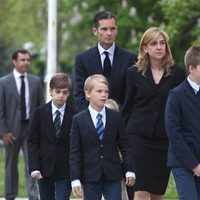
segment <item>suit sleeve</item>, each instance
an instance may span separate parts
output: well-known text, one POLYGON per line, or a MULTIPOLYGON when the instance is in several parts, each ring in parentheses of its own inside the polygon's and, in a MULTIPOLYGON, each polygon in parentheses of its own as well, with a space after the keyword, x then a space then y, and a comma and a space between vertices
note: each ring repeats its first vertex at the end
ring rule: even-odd
POLYGON ((191 170, 199 164, 199 162, 190 148, 187 143, 183 135, 184 131, 182 123, 181 100, 181 94, 176 93, 176 91, 172 90, 169 95, 167 101, 165 113, 165 119, 166 131, 169 139, 170 147, 173 151, 169 152, 175 154, 171 156, 177 157, 176 158, 183 167, 189 170, 191 170))
POLYGON ((30 131, 28 137, 28 148, 29 166, 29 173, 30 173, 35 170, 37 170, 41 171, 40 154, 40 120, 41 122, 38 109, 36 109, 33 114, 33 117, 30 123, 30 131))
POLYGON ((76 179, 81 180, 81 165, 82 167, 81 161, 82 163, 81 154, 81 143, 80 132, 80 128, 78 124, 78 121, 76 117, 74 117, 72 122, 72 126, 70 136, 70 177, 71 181, 76 180, 76 179))
POLYGON ((3 134, 9 132, 9 130, 5 120, 5 89, 1 78, 0 83, 0 138, 2 138, 3 134))
POLYGON ((128 137, 128 135, 126 131, 125 130, 124 124, 122 120, 121 115, 120 115, 118 123, 117 123, 119 127, 119 149, 122 155, 124 169, 126 173, 128 171, 133 171, 133 164, 132 149, 130 141, 128 137))
POLYGON ((133 71, 133 67, 132 67, 127 70, 126 88, 125 99, 123 104, 120 109, 125 125, 127 124, 129 118, 130 112, 132 109, 132 107, 134 103, 134 97, 136 90, 134 83, 135 76, 134 75, 133 71))
POLYGON ((81 56, 79 55, 77 55, 75 59, 74 74, 74 85, 73 92, 74 100, 77 112, 85 109, 88 105, 88 103, 86 99, 85 100, 84 87, 84 83, 87 77, 87 73, 81 56))
POLYGON ((42 85, 40 80, 38 80, 38 91, 37 89, 38 93, 37 96, 38 98, 37 103, 37 107, 45 103, 44 101, 44 97, 42 85))

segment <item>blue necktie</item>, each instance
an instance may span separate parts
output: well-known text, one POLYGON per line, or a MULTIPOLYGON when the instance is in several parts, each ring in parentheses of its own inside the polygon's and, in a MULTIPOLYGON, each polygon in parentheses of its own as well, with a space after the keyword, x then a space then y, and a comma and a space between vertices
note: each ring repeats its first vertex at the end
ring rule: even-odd
POLYGON ((102 140, 104 131, 104 127, 102 119, 102 115, 99 113, 97 116, 97 120, 96 129, 100 140, 102 140))
POLYGON ((58 137, 60 132, 61 126, 60 112, 58 109, 55 113, 56 113, 56 116, 54 120, 54 125, 56 136, 58 137))

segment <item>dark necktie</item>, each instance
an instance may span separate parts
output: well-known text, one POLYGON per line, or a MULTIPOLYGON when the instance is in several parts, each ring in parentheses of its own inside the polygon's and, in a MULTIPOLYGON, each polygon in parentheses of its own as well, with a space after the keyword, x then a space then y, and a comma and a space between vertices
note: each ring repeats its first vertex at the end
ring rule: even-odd
POLYGON ((96 118, 97 118, 97 120, 96 129, 100 140, 102 140, 104 131, 104 127, 102 119, 102 115, 99 113, 96 118))
POLYGON ((21 95, 20 93, 21 97, 21 119, 22 121, 26 119, 26 108, 25 93, 25 86, 24 75, 22 75, 20 76, 21 80, 21 87, 20 91, 21 95))
POLYGON ((108 80, 109 80, 111 71, 111 64, 108 53, 107 51, 104 51, 105 57, 103 65, 103 74, 107 79, 108 80))
POLYGON ((58 138, 60 132, 61 126, 60 112, 58 109, 55 113, 56 113, 56 118, 55 116, 54 123, 55 133, 58 138))

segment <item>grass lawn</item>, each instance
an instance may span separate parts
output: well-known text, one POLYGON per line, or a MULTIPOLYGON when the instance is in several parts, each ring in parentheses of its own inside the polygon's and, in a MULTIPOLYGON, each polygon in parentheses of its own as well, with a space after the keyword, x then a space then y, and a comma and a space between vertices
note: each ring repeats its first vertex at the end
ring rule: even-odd
MULTIPOLYGON (((20 154, 19 161, 19 195, 17 196, 22 197, 27 197, 27 192, 25 187, 24 172, 24 165, 23 158, 20 154)), ((0 197, 3 197, 4 195, 4 161, 4 153, 2 152, 0 152, 0 189, 0 197)), ((172 176, 171 175, 167 190, 165 197, 167 199, 178 199, 178 197, 176 191, 175 184, 172 176)))

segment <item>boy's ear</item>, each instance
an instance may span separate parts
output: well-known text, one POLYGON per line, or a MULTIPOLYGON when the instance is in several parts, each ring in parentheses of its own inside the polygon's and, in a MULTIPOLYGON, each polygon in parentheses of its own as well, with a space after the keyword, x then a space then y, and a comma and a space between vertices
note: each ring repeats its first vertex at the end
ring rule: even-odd
POLYGON ((49 88, 49 92, 50 96, 52 96, 52 92, 51 88, 49 88))
POLYGON ((190 74, 194 69, 195 68, 191 65, 189 65, 188 70, 190 74))
POLYGON ((90 98, 90 92, 87 90, 85 90, 85 97, 88 101, 90 98))

